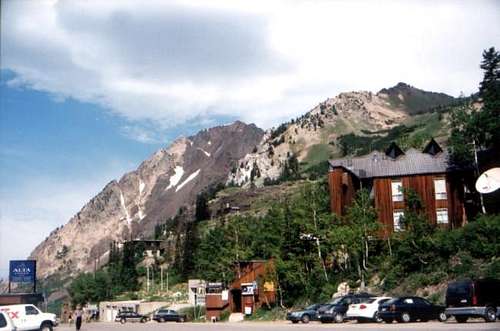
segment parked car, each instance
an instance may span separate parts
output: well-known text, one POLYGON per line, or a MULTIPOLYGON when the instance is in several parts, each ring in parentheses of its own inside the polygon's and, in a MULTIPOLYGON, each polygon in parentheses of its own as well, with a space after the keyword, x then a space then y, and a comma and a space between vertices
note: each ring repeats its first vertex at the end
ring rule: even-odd
POLYGON ((123 324, 127 322, 137 322, 144 323, 148 321, 150 319, 146 316, 132 311, 123 311, 118 313, 115 319, 116 322, 119 322, 123 324))
POLYGON ((332 322, 341 323, 345 320, 346 313, 350 304, 363 303, 375 296, 369 294, 363 293, 365 294, 354 294, 338 297, 334 299, 318 310, 319 320, 323 323, 330 323, 332 322))
POLYGON ((313 321, 318 320, 318 312, 319 308, 323 306, 323 304, 314 304, 307 307, 302 310, 293 311, 287 313, 286 319, 291 321, 293 323, 298 323, 299 321, 303 323, 308 323, 312 320, 313 321))
POLYGON ((379 306, 379 316, 384 322, 389 323, 393 322, 395 320, 399 322, 405 323, 413 321, 423 321, 434 320, 436 319, 442 322, 446 321, 447 317, 445 313, 445 306, 435 305, 423 298, 417 297, 401 297, 389 300, 379 306))
POLYGON ((460 281, 449 283, 446 294, 446 314, 450 316, 454 316, 457 322, 461 323, 465 323, 469 317, 480 317, 484 318, 486 322, 494 322, 500 312, 497 307, 500 307, 500 280, 492 279, 483 279, 474 281, 470 280, 460 281))
POLYGON ((0 331, 15 331, 17 330, 9 316, 6 312, 4 312, 0 311, 0 331))
POLYGON ((387 297, 375 297, 367 300, 366 302, 360 303, 351 304, 348 309, 346 315, 346 319, 354 319, 358 321, 358 322, 369 321, 380 323, 382 321, 379 316, 378 311, 379 305, 384 303, 388 301, 393 298, 387 297))
POLYGON ((185 314, 181 314, 174 310, 168 309, 159 309, 153 316, 153 320, 157 321, 158 322, 165 322, 169 321, 182 322, 186 321, 186 316, 185 314))
POLYGON ((0 306, 0 311, 8 315, 12 321, 13 325, 16 327, 17 331, 31 330, 50 331, 58 324, 55 314, 49 313, 44 313, 35 306, 31 304, 18 304, 16 305, 12 305, 0 306))

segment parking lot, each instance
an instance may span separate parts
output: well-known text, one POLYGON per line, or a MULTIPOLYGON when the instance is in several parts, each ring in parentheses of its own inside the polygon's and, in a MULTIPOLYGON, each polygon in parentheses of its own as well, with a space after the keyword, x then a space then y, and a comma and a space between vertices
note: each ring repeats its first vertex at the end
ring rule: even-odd
MULTIPOLYGON (((160 323, 150 322, 142 324, 138 323, 127 323, 123 325, 116 323, 92 323, 83 325, 82 331, 121 330, 174 330, 185 331, 208 330, 229 330, 248 331, 252 330, 269 331, 279 331, 299 329, 302 330, 345 330, 349 331, 376 330, 446 330, 450 331, 459 330, 500 330, 500 322, 492 323, 485 323, 480 320, 470 322, 463 324, 458 324, 453 321, 442 323, 438 322, 416 323, 400 324, 396 323, 390 324, 382 324, 364 323, 360 324, 353 322, 338 324, 329 324, 311 323, 306 325, 302 324, 293 324, 285 322, 253 322, 231 323, 160 323)), ((70 327, 66 324, 58 327, 54 331, 64 331, 75 330, 74 325, 70 327)))

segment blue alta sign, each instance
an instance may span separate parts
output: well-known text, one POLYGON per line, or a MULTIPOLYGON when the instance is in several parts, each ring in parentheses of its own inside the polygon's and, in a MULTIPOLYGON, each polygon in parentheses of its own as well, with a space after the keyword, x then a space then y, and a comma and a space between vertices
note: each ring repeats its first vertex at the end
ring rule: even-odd
POLYGON ((14 261, 10 261, 9 278, 10 282, 27 283, 34 283, 36 279, 36 260, 16 260, 14 261))

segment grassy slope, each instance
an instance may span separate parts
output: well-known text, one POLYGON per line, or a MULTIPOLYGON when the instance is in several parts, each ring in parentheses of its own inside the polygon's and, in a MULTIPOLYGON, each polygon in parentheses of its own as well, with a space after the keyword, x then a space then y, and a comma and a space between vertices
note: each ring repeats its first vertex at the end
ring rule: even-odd
MULTIPOLYGON (((336 125, 324 128, 321 134, 322 143, 314 145, 308 150, 308 153, 302 165, 302 170, 306 172, 331 158, 337 158, 342 157, 337 140, 333 141, 333 145, 328 141, 328 137, 333 134, 338 137, 347 134, 352 133, 359 138, 356 143, 359 143, 363 148, 358 151, 358 154, 364 154, 368 152, 373 148, 383 149, 393 140, 397 140, 402 137, 398 132, 394 131, 388 136, 389 130, 378 132, 368 131, 359 126, 355 123, 348 123, 340 118, 336 125)), ((449 127, 447 121, 447 114, 432 113, 420 114, 411 117, 402 124, 410 128, 408 136, 409 140, 419 140, 426 143, 431 137, 435 138, 439 143, 445 143, 448 135, 449 127)))

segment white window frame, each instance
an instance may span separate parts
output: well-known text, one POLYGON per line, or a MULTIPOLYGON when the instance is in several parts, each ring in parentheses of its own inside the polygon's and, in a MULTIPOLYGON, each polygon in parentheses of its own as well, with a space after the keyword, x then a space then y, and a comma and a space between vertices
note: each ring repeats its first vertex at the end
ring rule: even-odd
POLYGON ((404 210, 398 209, 393 211, 393 226, 394 232, 399 232, 404 231, 404 228, 402 224, 401 223, 401 218, 404 217, 404 210))
POLYGON ((446 179, 441 177, 439 178, 435 178, 434 180, 435 200, 447 200, 447 194, 446 183, 446 179))
POLYGON ((449 224, 449 218, 448 209, 446 208, 437 208, 436 211, 436 220, 437 224, 449 224))
POLYGON ((392 201, 395 202, 400 202, 404 201, 403 188, 403 184, 402 180, 392 180, 391 183, 391 187, 392 201), (395 192, 395 189, 397 189, 397 192, 395 192))

